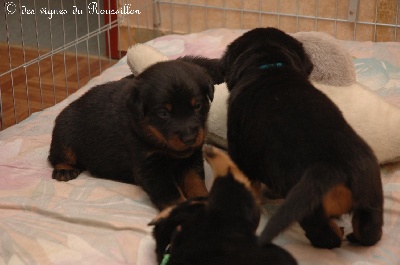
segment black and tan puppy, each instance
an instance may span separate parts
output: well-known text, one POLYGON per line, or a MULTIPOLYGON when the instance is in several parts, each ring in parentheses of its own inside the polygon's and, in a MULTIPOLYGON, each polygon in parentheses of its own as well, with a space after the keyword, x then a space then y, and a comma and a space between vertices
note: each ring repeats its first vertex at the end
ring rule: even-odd
POLYGON ((365 245, 373 245, 381 238, 383 221, 383 200, 379 166, 373 151, 356 133, 345 120, 337 107, 308 81, 308 77, 313 67, 300 42, 281 31, 273 28, 258 28, 244 34, 229 45, 222 59, 225 77, 230 93, 228 108, 228 150, 233 160, 244 173, 252 180, 259 180, 286 200, 269 221, 260 238, 260 243, 267 243, 297 220, 305 231, 308 238, 315 247, 332 248, 341 246, 343 232, 332 219, 346 213, 353 212, 352 222, 353 232, 347 236, 348 240, 365 245))
POLYGON ((224 152, 213 147, 204 145, 204 156, 214 171, 215 179, 208 198, 193 199, 164 210, 157 219, 153 221, 155 225, 153 233, 156 243, 156 250, 158 261, 170 265, 178 264, 183 265, 259 265, 257 264, 292 265, 297 264, 291 255, 280 247, 270 244, 261 247, 257 243, 257 238, 254 232, 259 222, 259 207, 247 177, 243 175, 224 152))
POLYGON ((214 84, 224 81, 218 71, 218 60, 211 60, 195 57, 184 57, 178 60, 158 63, 150 67, 135 78, 131 76, 95 87, 64 109, 57 118, 53 132, 50 153, 48 159, 54 168, 52 177, 63 182, 76 178, 80 172, 87 170, 94 176, 140 185, 149 195, 153 203, 160 209, 187 198, 208 195, 204 183, 204 173, 201 147, 205 138, 207 116, 214 91, 214 84))

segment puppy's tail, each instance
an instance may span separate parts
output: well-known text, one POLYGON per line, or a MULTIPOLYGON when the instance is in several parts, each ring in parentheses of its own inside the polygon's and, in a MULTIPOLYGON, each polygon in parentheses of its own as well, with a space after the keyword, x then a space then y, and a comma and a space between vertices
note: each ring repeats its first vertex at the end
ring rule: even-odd
POLYGON ((343 186, 345 182, 343 173, 341 173, 329 166, 323 165, 315 165, 305 172, 300 181, 291 189, 282 205, 281 205, 270 219, 259 237, 259 244, 264 245, 269 243, 280 233, 290 226, 292 223, 300 221, 307 216, 311 215, 317 208, 322 206, 324 197, 329 191, 336 186, 341 185, 343 186))

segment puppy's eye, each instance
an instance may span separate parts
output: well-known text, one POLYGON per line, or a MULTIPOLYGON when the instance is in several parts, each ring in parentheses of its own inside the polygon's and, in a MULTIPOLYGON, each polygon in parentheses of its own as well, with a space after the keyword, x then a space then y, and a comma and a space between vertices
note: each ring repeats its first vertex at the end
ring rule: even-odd
POLYGON ((196 110, 200 110, 202 106, 201 103, 195 103, 193 107, 195 111, 196 110))
POLYGON ((164 117, 168 117, 169 113, 166 109, 162 109, 158 111, 158 115, 161 117, 166 118, 164 117))

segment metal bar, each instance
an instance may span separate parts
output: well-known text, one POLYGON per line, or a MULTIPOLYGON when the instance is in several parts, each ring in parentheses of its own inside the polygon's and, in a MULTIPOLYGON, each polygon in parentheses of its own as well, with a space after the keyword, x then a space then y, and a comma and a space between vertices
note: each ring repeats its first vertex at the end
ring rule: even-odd
MULTIPOLYGON (((128 47, 132 46, 131 45, 131 40, 130 42, 131 37, 130 20, 128 16, 128 24, 127 22, 128 30, 128 47)), ((140 19, 139 15, 136 15, 136 25, 137 25, 136 29, 136 33, 139 37, 140 35, 140 19)), ((139 0, 136 0, 136 8, 140 7, 139 6, 139 0)), ((147 17, 146 19, 146 24, 147 22, 147 17)))
MULTIPOLYGON (((91 78, 91 71, 89 54, 89 39, 87 39, 86 42, 87 61, 88 67, 88 74, 90 80, 91 78)), ((87 30, 87 34, 91 33, 90 32, 89 16, 89 12, 87 12, 86 15, 87 30)), ((85 0, 86 6, 88 6, 88 4, 87 0, 85 0)))
MULTIPOLYGON (((296 18, 297 14, 280 13, 280 7, 278 11, 279 12, 262 11, 262 14, 271 15, 275 15, 285 17, 291 17, 296 18)), ((248 13, 253 13, 257 14, 259 11, 247 9, 233 8, 229 8, 229 7, 225 9, 228 11, 242 11, 248 13)), ((395 27, 399 27, 398 26, 394 24, 384 23, 376 23, 377 26, 395 27)), ((318 20, 329 21, 330 21, 334 22, 336 18, 331 18, 317 17, 318 20)), ((369 25, 375 25, 375 23, 373 22, 361 21, 357 21, 358 24, 369 25)), ((299 15, 299 18, 312 19, 316 19, 316 17, 314 16, 303 15, 299 15)), ((215 6, 210 5, 212 6, 207 6, 210 8, 222 10, 225 8, 221 7, 215 6)), ((337 19, 336 21, 339 22, 350 22, 346 19, 337 19)), ((192 7, 205 7, 200 5, 194 4, 192 4, 192 7)), ((184 5, 186 4, 180 3, 174 3, 174 5, 184 5)), ((170 2, 166 2, 160 1, 160 3, 168 3, 170 2)), ((280 0, 277 1, 280 3, 280 0)), ((280 5, 279 3, 278 8, 280 5)))
POLYGON ((223 27, 226 28, 226 9, 227 11, 226 6, 226 0, 224 0, 223 3, 224 8, 223 9, 223 20, 224 18, 223 23, 223 27))
MULTIPOLYGON (((174 31, 174 5, 171 1, 171 33, 175 32, 174 31)), ((206 22, 207 20, 207 13, 206 14, 206 22)), ((207 12, 207 8, 206 11, 207 12)), ((207 3, 207 0, 206 1, 207 3)))
POLYGON ((318 31, 318 2, 319 4, 318 0, 315 0, 315 22, 314 27, 315 31, 318 31))
POLYGON ((338 12, 338 0, 336 0, 335 11, 334 27, 334 35, 336 38, 337 34, 337 28, 338 12))
POLYGON ((1 90, 2 92, 1 86, 0 84, 0 130, 3 130, 4 128, 3 112, 2 101, 2 97, 1 90))
POLYGON ((296 3, 296 32, 299 31, 299 8, 300 10, 299 4, 299 0, 297 0, 296 3))
POLYGON ((350 22, 356 22, 357 18, 358 4, 358 0, 351 0, 349 1, 348 12, 348 16, 347 21, 350 22))
POLYGON ((160 2, 158 0, 154 0, 156 1, 153 1, 153 25, 155 29, 159 29, 158 28, 161 24, 161 19, 160 2))
POLYGON ((244 13, 243 11, 244 7, 244 3, 243 1, 245 0, 241 0, 241 6, 240 11, 241 9, 240 14, 240 28, 243 29, 244 27, 244 13))
POLYGON ((258 26, 261 27, 262 23, 262 18, 261 14, 262 8, 262 4, 261 0, 259 0, 258 5, 259 10, 258 15, 258 26))
POLYGON ((394 41, 397 41, 397 27, 398 23, 399 9, 399 1, 396 1, 396 13, 395 22, 396 26, 394 30, 394 41))
MULTIPOLYGON (((50 59, 51 59, 51 63, 52 81, 53 85, 54 101, 54 106, 57 103, 56 98, 56 90, 55 86, 54 71, 54 66, 53 57, 51 54, 50 59)), ((54 48, 53 45, 52 27, 52 21, 53 20, 49 19, 49 25, 50 31, 49 29, 50 35, 50 42, 51 50, 52 52, 54 48)), ((47 0, 48 8, 50 11, 50 2, 51 1, 47 0)))
MULTIPOLYGON (((22 47, 23 59, 24 65, 26 62, 26 56, 25 47, 24 36, 23 23, 22 16, 22 12, 20 12, 20 27, 21 41, 22 47)), ((31 114, 30 101, 29 97, 28 78, 27 73, 27 69, 25 66, 24 70, 25 78, 25 87, 27 100, 28 116, 32 115, 31 114)), ((22 9, 21 5, 21 1, 19 0, 18 2, 20 11, 22 9)))
POLYGON ((18 69, 29 66, 41 60, 52 56, 62 51, 62 50, 70 48, 79 43, 84 42, 91 38, 97 34, 107 31, 111 28, 117 27, 118 25, 118 21, 114 21, 111 25, 106 25, 101 28, 94 31, 81 37, 78 39, 66 44, 65 46, 54 49, 53 49, 49 52, 41 56, 40 57, 27 62, 26 64, 17 66, 18 67, 12 68, 10 66, 10 70, 1 74, 0 73, 0 77, 10 73, 18 69))
MULTIPOLYGON (((35 26, 36 32, 35 30, 36 38, 36 42, 38 54, 38 59, 40 59, 40 49, 39 36, 37 18, 37 14, 36 9, 37 11, 36 4, 36 0, 33 1, 34 5, 35 14, 34 16, 35 22, 35 26)), ((41 102, 41 110, 45 109, 44 108, 44 102, 42 84, 41 71, 40 64, 40 60, 37 61, 38 69, 39 86, 39 90, 41 102)))
POLYGON ((376 41, 377 29, 377 25, 376 25, 378 21, 378 0, 376 0, 375 11, 375 18, 374 33, 374 40, 372 41, 376 41))
POLYGON ((118 58, 121 58, 122 57, 121 50, 121 40, 120 42, 121 38, 120 29, 120 24, 123 24, 122 23, 124 18, 122 16, 122 20, 121 23, 120 23, 118 19, 118 22, 117 32, 118 38, 118 58))
POLYGON ((191 22, 190 18, 191 10, 191 2, 192 1, 188 0, 188 12, 187 10, 188 16, 188 27, 187 32, 189 33, 191 32, 190 28, 191 30, 191 22))
MULTIPOLYGON (((68 84, 67 70, 66 59, 66 49, 64 49, 63 52, 64 70, 66 90, 66 96, 68 96, 69 95, 68 84)), ((63 44, 65 47, 66 40, 65 23, 64 18, 64 14, 61 15, 62 21, 63 39, 63 44)), ((60 0, 61 5, 61 9, 64 10, 63 1, 64 0, 60 0)))
MULTIPOLYGON (((107 33, 106 32, 107 40, 107 44, 109 60, 109 64, 111 65, 112 58, 111 53, 111 43, 110 38, 111 30, 110 32, 111 27, 109 27, 109 29, 107 33)), ((108 24, 105 26, 110 26, 112 22, 111 19, 111 15, 109 12, 108 17, 108 24)), ((111 8, 110 0, 105 0, 108 1, 108 5, 109 9, 111 9, 110 6, 111 8)))
MULTIPOLYGON (((128 49, 131 45, 131 34, 130 19, 128 15, 128 21, 127 25, 128 33, 128 49)), ((138 14, 136 14, 136 25, 137 23, 136 31, 136 36, 140 36, 140 29, 141 31, 140 22, 140 18, 138 14)), ((139 0, 136 0, 136 7, 139 8, 139 0)))
MULTIPOLYGON (((8 49, 9 63, 10 69, 12 69, 12 64, 11 51, 10 44, 9 27, 7 17, 7 12, 5 12, 5 21, 6 33, 7 45, 8 49)), ((11 83, 12 97, 13 104, 14 120, 16 125, 18 122, 17 114, 16 109, 16 103, 15 94, 14 83, 13 72, 10 72, 11 83)), ((0 76, 2 76, 1 74, 0 76)))
MULTIPOLYGON (((351 22, 354 22, 354 29, 353 36, 353 40, 356 40, 357 26, 358 9, 359 8, 358 4, 358 0, 351 0, 350 5, 353 1, 354 3, 354 7, 351 7, 355 9, 353 10, 354 14, 352 18, 353 21, 351 22)), ((349 9, 349 13, 351 12, 349 9)))
MULTIPOLYGON (((79 88, 80 86, 80 77, 79 70, 78 53, 78 47, 76 42, 75 45, 75 60, 76 68, 77 84, 79 88)), ((78 25, 77 20, 77 13, 74 14, 75 26, 75 37, 77 41, 79 38, 78 34, 78 30, 77 25, 78 25)), ((74 0, 74 4, 76 7, 76 0, 74 0)))
POLYGON ((280 0, 278 0, 278 10, 277 14, 278 20, 278 28, 282 28, 280 26, 280 15, 281 17, 280 10, 280 0))
MULTIPOLYGON (((130 28, 131 30, 130 23, 130 19, 128 15, 127 17, 127 22, 128 38, 128 48, 131 46, 131 42, 132 38, 130 28)), ((140 33, 140 28, 139 23, 140 25, 139 15, 135 15, 137 16, 137 24, 138 26, 136 30, 137 30, 138 34, 140 34, 139 31, 140 33)), ((121 15, 125 18, 126 15, 121 15)), ((137 2, 137 6, 138 8, 138 4, 137 2)), ((125 3, 126 5, 126 2, 125 3)))
MULTIPOLYGON (((100 38, 100 34, 98 34, 97 37, 98 56, 99 68, 100 73, 102 73, 102 67, 101 58, 100 41, 99 36, 100 38)), ((98 26, 99 29, 101 26, 100 18, 100 14, 101 13, 97 14, 98 26)), ((97 0, 97 3, 99 7, 100 5, 99 0, 97 0)))
POLYGON ((149 14, 148 9, 148 4, 146 4, 145 7, 146 21, 146 28, 149 29, 148 14, 149 14))

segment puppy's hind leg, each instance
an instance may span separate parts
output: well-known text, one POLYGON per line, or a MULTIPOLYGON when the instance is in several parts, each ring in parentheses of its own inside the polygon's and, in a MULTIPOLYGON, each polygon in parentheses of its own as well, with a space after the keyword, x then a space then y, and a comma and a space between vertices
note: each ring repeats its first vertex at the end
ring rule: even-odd
POLYGON ((294 222, 301 222, 302 227, 306 230, 306 234, 314 246, 326 248, 332 248, 340 246, 342 234, 340 230, 330 219, 331 217, 338 216, 350 210, 352 204, 350 191, 343 185, 345 178, 343 173, 336 171, 334 167, 326 164, 316 164, 308 169, 297 184, 291 189, 285 200, 270 219, 259 237, 259 244, 263 245, 272 241, 278 234, 282 232, 294 222), (342 199, 337 199, 343 194, 347 195, 342 199), (313 232, 313 229, 319 232, 313 232))
POLYGON ((77 161, 76 156, 72 149, 64 146, 59 150, 53 146, 52 147, 48 159, 54 168, 52 174, 52 178, 61 181, 68 181, 74 179, 79 175, 82 170, 78 165, 77 167, 77 161))
POLYGON ((382 235, 383 217, 383 209, 376 203, 380 200, 375 198, 375 208, 373 204, 372 206, 363 208, 359 207, 355 208, 353 212, 352 222, 353 232, 347 236, 348 240, 353 243, 358 243, 362 245, 369 246, 373 245, 380 240, 382 235))
POLYGON ((305 230, 306 236, 309 239, 313 246, 320 248, 325 248, 330 249, 340 247, 343 235, 343 230, 337 226, 335 222, 327 216, 321 206, 320 208, 311 215, 306 217, 302 220, 300 222, 301 227, 305 230))
POLYGON ((382 184, 380 176, 380 168, 372 163, 368 163, 370 170, 361 177, 354 180, 354 202, 352 221, 353 232, 346 237, 351 243, 358 243, 365 246, 369 246, 373 245, 381 239, 383 222, 383 195, 382 184))
POLYGON ((382 217, 382 210, 374 209, 358 209, 354 210, 352 219, 353 233, 349 234, 347 237, 348 240, 353 243, 357 243, 361 244, 365 246, 370 246, 374 244, 381 239, 382 233, 383 218, 382 217))

